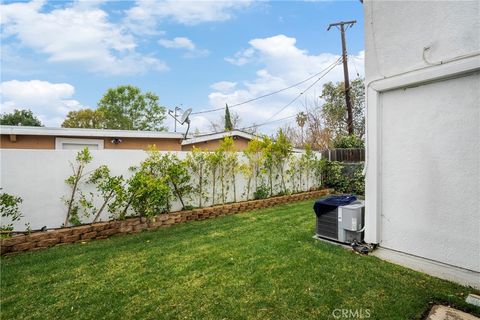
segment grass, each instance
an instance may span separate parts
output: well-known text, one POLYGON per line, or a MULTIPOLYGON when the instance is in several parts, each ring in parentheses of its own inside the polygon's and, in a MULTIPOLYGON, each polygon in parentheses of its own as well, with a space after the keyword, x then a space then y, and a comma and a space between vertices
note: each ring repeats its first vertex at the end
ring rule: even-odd
POLYGON ((473 290, 388 263, 371 256, 362 256, 339 247, 311 239, 314 232, 314 219, 311 200, 211 220, 185 223, 165 229, 81 244, 57 247, 43 251, 2 258, 1 265, 1 314, 4 319, 293 319, 330 319, 334 309, 369 310, 370 319, 409 319, 422 317, 432 302, 448 303, 479 315, 480 309, 466 305, 463 298, 473 290))

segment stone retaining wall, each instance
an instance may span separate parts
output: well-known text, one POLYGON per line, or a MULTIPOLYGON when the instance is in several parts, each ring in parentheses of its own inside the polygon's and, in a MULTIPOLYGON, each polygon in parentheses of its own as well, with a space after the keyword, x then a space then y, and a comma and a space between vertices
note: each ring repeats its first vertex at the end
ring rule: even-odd
POLYGON ((33 251, 43 249, 50 247, 72 243, 89 241, 93 239, 104 239, 113 235, 120 234, 138 233, 144 230, 151 230, 169 226, 187 221, 208 219, 233 214, 240 212, 269 207, 276 205, 320 197, 328 194, 333 190, 329 189, 313 191, 259 200, 247 201, 192 210, 174 212, 167 214, 162 214, 151 218, 141 217, 127 218, 129 219, 118 221, 111 221, 73 227, 56 229, 23 235, 17 235, 10 238, 2 239, 0 245, 1 251, 1 255, 25 251, 33 251))

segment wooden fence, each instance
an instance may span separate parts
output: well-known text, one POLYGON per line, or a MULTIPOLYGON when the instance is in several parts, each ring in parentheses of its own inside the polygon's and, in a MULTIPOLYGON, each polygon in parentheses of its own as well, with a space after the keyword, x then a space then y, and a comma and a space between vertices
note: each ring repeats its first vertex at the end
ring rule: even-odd
POLYGON ((331 149, 327 150, 323 150, 321 153, 323 158, 325 158, 331 161, 348 162, 361 162, 365 161, 365 149, 331 149))

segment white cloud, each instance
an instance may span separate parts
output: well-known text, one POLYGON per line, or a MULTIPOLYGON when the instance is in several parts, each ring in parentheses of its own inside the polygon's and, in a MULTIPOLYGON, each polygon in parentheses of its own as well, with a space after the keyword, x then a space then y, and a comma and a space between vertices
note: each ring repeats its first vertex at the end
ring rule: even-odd
MULTIPOLYGON (((217 108, 227 104, 232 105, 284 88, 301 81, 325 69, 337 60, 341 56, 328 53, 311 54, 306 50, 297 47, 295 38, 282 35, 277 35, 272 37, 249 40, 250 47, 237 53, 229 62, 239 65, 254 62, 260 65, 255 77, 240 83, 227 92, 224 87, 214 84, 210 87, 215 90, 208 95, 211 108, 217 108)), ((294 103, 280 112, 279 110, 314 82, 317 77, 299 86, 265 98, 230 109, 233 112, 237 112, 241 118, 243 126, 262 123, 273 117, 272 121, 293 115, 303 109, 306 99, 311 103, 312 99, 320 95, 323 84, 329 81, 343 81, 343 70, 340 64, 330 72, 299 99, 294 103)), ((355 69, 363 76, 364 52, 362 51, 349 58, 349 68, 351 79, 356 78, 355 69)), ((220 112, 200 115, 206 118, 201 120, 201 124, 208 123, 208 119, 214 121, 219 117, 220 112)), ((283 125, 284 121, 260 128, 265 132, 271 132, 283 125)), ((208 127, 199 128, 207 131, 208 127)))
POLYGON ((195 25, 200 23, 224 21, 231 19, 234 12, 250 6, 252 2, 251 0, 198 1, 189 1, 167 0, 160 1, 146 0, 138 0, 135 6, 128 10, 126 21, 129 26, 137 32, 142 32, 147 34, 151 34, 159 20, 170 20, 180 24, 191 25, 195 25))
POLYGON ((222 92, 226 92, 230 91, 235 88, 235 86, 238 84, 235 82, 225 81, 221 81, 213 84, 210 87, 215 90, 222 92))
POLYGON ((236 65, 241 66, 246 64, 252 61, 254 57, 255 51, 253 48, 247 48, 249 49, 242 50, 236 53, 235 53, 234 57, 226 57, 225 60, 230 63, 236 65))
POLYGON ((1 100, 0 105, 3 113, 12 111, 15 109, 30 109, 34 114, 40 118, 44 125, 49 126, 59 126, 69 111, 76 110, 84 107, 80 102, 71 98, 74 96, 75 90, 73 86, 67 83, 51 83, 47 81, 36 80, 24 81, 13 80, 0 82, 0 96, 1 100))
POLYGON ((193 42, 193 41, 188 38, 184 37, 176 37, 172 40, 166 39, 161 39, 157 42, 163 47, 171 49, 183 49, 189 51, 183 56, 189 58, 205 56, 209 54, 209 51, 205 49, 199 49, 193 42))
POLYGON ((166 70, 167 66, 161 61, 151 56, 139 54, 135 49, 137 45, 133 36, 126 31, 122 26, 109 21, 107 13, 98 7, 101 1, 90 2, 84 0, 45 13, 43 1, 33 1, 28 3, 14 3, 1 5, 1 25, 5 37, 16 37, 25 46, 47 55, 50 62, 56 62, 79 63, 91 71, 112 74, 124 74, 141 73, 151 69, 166 70))
POLYGON ((171 40, 165 39, 158 40, 159 44, 167 48, 174 48, 176 49, 181 48, 189 50, 195 50, 196 48, 195 44, 189 39, 185 37, 177 37, 171 40))

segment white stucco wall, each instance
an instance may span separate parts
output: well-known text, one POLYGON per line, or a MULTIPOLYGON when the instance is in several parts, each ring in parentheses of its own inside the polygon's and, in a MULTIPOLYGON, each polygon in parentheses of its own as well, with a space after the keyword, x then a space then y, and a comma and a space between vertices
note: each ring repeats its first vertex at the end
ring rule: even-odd
MULTIPOLYGON (((66 213, 66 207, 61 198, 70 194, 70 187, 65 183, 65 179, 73 173, 69 163, 74 162, 77 152, 76 150, 33 150, 1 149, 0 154, 0 185, 2 191, 23 198, 23 203, 19 206, 24 217, 13 225, 16 230, 24 230, 27 221, 34 230, 46 226, 50 228, 60 227, 64 221, 66 213)), ((147 156, 146 151, 134 150, 91 150, 93 161, 85 168, 86 173, 90 172, 102 165, 107 165, 113 175, 122 175, 127 178, 132 174, 128 169, 133 166, 138 166, 147 156)), ((239 172, 236 176, 236 189, 237 201, 246 200, 246 178, 239 172)), ((94 187, 82 184, 82 189, 86 195, 91 192, 96 193, 94 187)), ((233 188, 231 185, 226 195, 227 202, 233 202, 233 188)), ((313 175, 307 186, 304 178, 303 185, 304 191, 314 185, 313 175)), ((172 204, 172 211, 181 210, 181 204, 175 200, 172 204)), ((212 187, 206 186, 209 200, 204 202, 205 206, 211 205, 211 199, 210 192, 212 187)), ((198 200, 193 195, 193 199, 187 199, 187 204, 198 205, 198 200)), ((189 152, 175 152, 181 160, 185 158, 189 152)), ((106 209, 100 218, 104 221, 109 219, 109 215, 106 209)), ((217 183, 217 196, 216 203, 218 203, 220 195, 220 183, 217 183)), ((95 197, 95 204, 98 209, 101 204, 100 197, 95 197)), ((279 191, 279 180, 274 182, 275 192, 279 191)), ((94 217, 82 218, 83 222, 87 222, 94 217)), ((295 153, 293 157, 300 157, 301 153, 295 153)), ((291 189, 291 183, 287 181, 287 187, 291 189)), ((242 162, 243 156, 239 153, 239 158, 242 162)), ((252 182, 251 193, 254 191, 252 182)), ((7 219, 1 223, 8 223, 7 219)))
POLYGON ((366 53, 365 72, 367 80, 371 81, 375 79, 392 76, 419 68, 428 66, 423 57, 423 48, 430 47, 426 55, 427 61, 434 62, 480 51, 480 1, 435 0, 431 1, 392 1, 364 0, 365 18, 365 49, 366 53))
POLYGON ((383 216, 381 228, 381 246, 472 270, 480 271, 480 189, 479 160, 480 154, 478 93, 480 76, 477 74, 461 78, 408 89, 402 89, 383 93, 381 97, 382 109, 382 160, 381 164, 382 202, 381 211, 383 216))
POLYGON ((367 133, 366 240, 387 248, 480 273, 480 43, 480 1, 370 1, 366 0, 365 5, 367 110, 368 124, 367 133), (431 47, 425 52, 424 47, 431 47))

